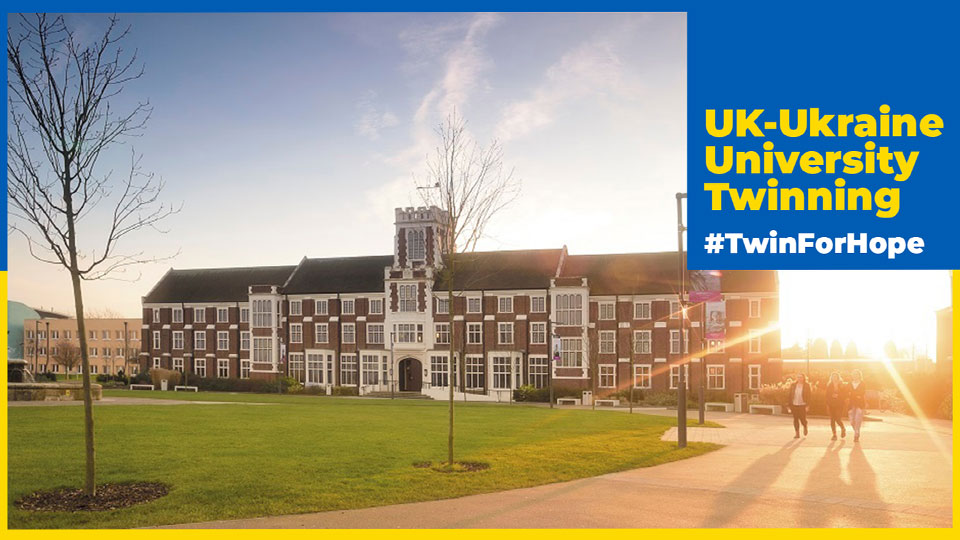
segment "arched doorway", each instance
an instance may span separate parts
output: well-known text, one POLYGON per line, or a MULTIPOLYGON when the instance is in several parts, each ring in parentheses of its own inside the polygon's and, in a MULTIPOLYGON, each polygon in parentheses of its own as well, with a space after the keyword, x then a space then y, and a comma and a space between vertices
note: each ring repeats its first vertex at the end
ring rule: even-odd
POLYGON ((399 387, 400 391, 420 392, 422 387, 422 365, 420 361, 414 358, 407 358, 400 361, 399 366, 399 387))

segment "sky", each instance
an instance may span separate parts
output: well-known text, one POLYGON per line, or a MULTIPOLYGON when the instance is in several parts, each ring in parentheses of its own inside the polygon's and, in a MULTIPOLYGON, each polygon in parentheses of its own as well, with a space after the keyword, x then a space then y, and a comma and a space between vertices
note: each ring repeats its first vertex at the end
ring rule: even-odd
MULTIPOLYGON (((686 27, 684 14, 138 14, 119 16, 132 29, 124 48, 136 51, 146 71, 115 100, 120 109, 148 99, 153 113, 145 132, 108 156, 104 165, 120 173, 128 168, 131 149, 142 155, 142 167, 165 182, 164 199, 183 208, 163 225, 164 232, 148 230, 131 237, 121 250, 172 258, 137 268, 113 280, 84 283, 85 304, 91 312, 137 316, 141 299, 169 268, 295 264, 303 257, 391 254, 394 208, 418 204, 414 183, 436 141, 433 129, 451 109, 466 118, 471 135, 484 144, 495 138, 503 144, 505 162, 522 182, 520 197, 490 224, 480 250, 567 247, 572 254, 676 250, 675 193, 686 188, 686 27)), ((825 273, 781 272, 783 342, 787 346, 811 333, 830 339, 857 340, 862 350, 882 336, 933 348, 933 310, 950 304, 947 272, 825 273)), ((35 306, 72 314, 72 293, 66 271, 31 260, 22 238, 10 236, 9 298, 35 306)), ((96 36, 106 20, 102 15, 71 15, 66 20, 82 36, 96 36)), ((99 218, 92 216, 86 229, 95 232, 99 218)))

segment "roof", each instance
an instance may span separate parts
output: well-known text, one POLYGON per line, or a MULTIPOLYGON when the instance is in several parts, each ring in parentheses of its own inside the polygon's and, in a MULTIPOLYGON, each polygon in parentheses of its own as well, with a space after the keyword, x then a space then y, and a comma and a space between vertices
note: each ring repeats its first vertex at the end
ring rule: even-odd
POLYGON ((284 287, 284 292, 288 294, 321 293, 351 293, 384 291, 385 268, 393 265, 393 255, 375 256, 304 259, 284 287))
POLYGON ((191 302, 239 302, 248 300, 248 288, 252 285, 283 285, 296 267, 291 265, 281 266, 194 269, 182 270, 170 269, 144 298, 143 303, 191 302))
MULTIPOLYGON (((619 254, 576 255, 567 255, 560 277, 587 277, 591 295, 636 294, 660 294, 678 291, 677 266, 677 252, 663 252, 619 254)), ((778 292, 776 270, 722 270, 721 283, 721 290, 728 293, 739 292, 778 292)))
MULTIPOLYGON (((463 253, 455 256, 454 281, 454 288, 461 290, 548 289, 551 278, 555 277, 563 249, 544 249, 542 250, 525 250, 463 253)), ((442 277, 438 277, 435 288, 443 291, 447 286, 442 277)))

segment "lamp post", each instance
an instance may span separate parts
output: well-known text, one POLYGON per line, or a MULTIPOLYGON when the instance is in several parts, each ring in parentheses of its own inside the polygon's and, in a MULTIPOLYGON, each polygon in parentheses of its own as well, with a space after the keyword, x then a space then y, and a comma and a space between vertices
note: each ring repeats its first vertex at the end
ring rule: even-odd
MULTIPOLYGON (((678 261, 679 302, 681 317, 681 341, 686 318, 685 311, 685 284, 683 252, 684 252, 683 239, 686 228, 683 224, 683 213, 682 204, 687 195, 683 193, 676 193, 677 217, 678 261)), ((677 408, 678 436, 678 448, 685 448, 687 444, 686 405, 686 391, 685 362, 681 361, 678 371, 678 404, 677 408)))
POLYGON ((390 381, 389 380, 391 395, 391 399, 395 399, 394 390, 394 350, 395 332, 391 330, 390 335, 390 367, 389 371, 390 381))

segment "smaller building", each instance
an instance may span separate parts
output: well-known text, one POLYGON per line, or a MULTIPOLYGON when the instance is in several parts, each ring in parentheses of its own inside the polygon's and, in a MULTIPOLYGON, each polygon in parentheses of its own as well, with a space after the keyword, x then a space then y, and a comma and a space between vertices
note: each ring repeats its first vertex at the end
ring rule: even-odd
MULTIPOLYGON (((122 370, 126 373, 133 374, 138 372, 137 360, 140 349, 140 332, 141 320, 137 318, 91 318, 85 320, 91 374, 115 374, 122 370)), ((62 362, 63 348, 72 346, 79 349, 80 342, 75 318, 31 318, 23 320, 23 346, 24 358, 32 373, 50 372, 57 374, 80 373, 79 360, 76 367, 69 369, 62 362)))

